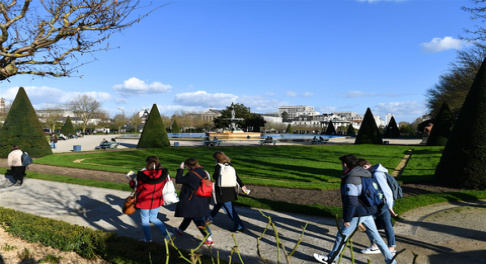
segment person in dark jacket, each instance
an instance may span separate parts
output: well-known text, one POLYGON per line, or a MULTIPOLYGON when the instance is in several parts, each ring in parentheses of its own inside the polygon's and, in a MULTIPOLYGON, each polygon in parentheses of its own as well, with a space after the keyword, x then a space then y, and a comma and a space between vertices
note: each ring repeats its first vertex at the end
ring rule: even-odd
MULTIPOLYGON (((222 187, 218 185, 219 179, 221 177, 221 173, 222 166, 232 166, 230 158, 225 155, 222 151, 217 151, 213 153, 213 157, 217 163, 215 166, 215 170, 213 175, 213 179, 216 183, 215 188, 215 194, 217 203, 214 206, 209 216, 209 220, 213 222, 213 219, 218 213, 221 208, 223 208, 228 216, 234 223, 233 229, 230 231, 234 232, 238 231, 243 232, 244 230, 244 225, 236 211, 236 209, 231 202, 236 200, 238 195, 238 186, 230 187, 222 187)), ((242 185, 242 189, 246 189, 243 183, 236 173, 236 181, 240 187, 242 185)))
POLYGON ((162 221, 157 218, 158 214, 161 207, 164 203, 162 194, 162 190, 169 174, 167 168, 162 168, 162 167, 157 156, 150 156, 146 158, 146 167, 137 173, 136 177, 129 182, 131 188, 136 189, 137 196, 136 207, 139 209, 141 218, 142 226, 145 238, 140 241, 151 242, 152 240, 150 228, 150 222, 154 224, 162 233, 168 242, 173 234, 167 231, 166 227, 162 221))
POLYGON ((199 164, 197 160, 193 158, 190 158, 181 163, 176 175, 176 183, 182 185, 179 197, 179 201, 177 204, 175 212, 175 217, 183 217, 183 220, 179 226, 180 227, 174 227, 174 232, 177 236, 181 237, 191 222, 192 220, 205 238, 208 234, 208 238, 203 243, 207 245, 214 245, 210 228, 207 225, 205 219, 209 212, 210 197, 202 197, 195 194, 200 184, 202 179, 209 176, 203 168, 199 164), (184 175, 184 168, 190 170, 184 175))
POLYGON ((343 225, 341 229, 342 234, 338 232, 333 248, 327 255, 314 253, 314 257, 318 262, 327 264, 334 263, 340 253, 344 248, 345 242, 357 227, 362 224, 368 229, 370 234, 385 257, 386 263, 396 264, 395 260, 392 261, 393 256, 388 247, 378 233, 374 220, 373 215, 378 212, 377 206, 368 207, 364 206, 360 200, 360 196, 362 191, 362 178, 372 178, 371 172, 359 166, 358 165, 358 160, 352 153, 338 158, 341 160, 344 173, 341 179, 341 195, 343 207, 343 225))

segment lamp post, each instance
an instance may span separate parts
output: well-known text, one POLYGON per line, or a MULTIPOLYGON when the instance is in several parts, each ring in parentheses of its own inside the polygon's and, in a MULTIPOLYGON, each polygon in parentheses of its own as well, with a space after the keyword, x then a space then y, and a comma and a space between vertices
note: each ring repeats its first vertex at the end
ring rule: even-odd
MULTIPOLYGON (((124 108, 119 108, 121 107, 117 108, 118 109, 122 111, 123 121, 124 123, 125 121, 125 119, 124 108)), ((118 134, 122 133, 121 132, 121 125, 119 128, 118 134)))

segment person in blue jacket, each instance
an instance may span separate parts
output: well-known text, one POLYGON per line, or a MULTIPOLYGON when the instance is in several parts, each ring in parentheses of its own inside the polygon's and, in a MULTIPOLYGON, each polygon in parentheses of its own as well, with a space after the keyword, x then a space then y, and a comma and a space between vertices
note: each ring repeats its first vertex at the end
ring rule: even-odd
POLYGON ((343 207, 343 224, 341 228, 342 235, 338 231, 333 248, 327 255, 315 253, 314 257, 318 262, 327 264, 334 263, 340 253, 343 249, 346 241, 361 223, 369 230, 371 235, 376 242, 378 247, 384 255, 387 264, 396 264, 392 254, 385 243, 381 238, 378 232, 374 221, 373 216, 378 210, 377 206, 367 207, 360 202, 360 197, 362 190, 362 178, 368 177, 372 177, 371 173, 358 165, 358 160, 353 153, 339 157, 345 174, 341 178, 341 195, 343 207))

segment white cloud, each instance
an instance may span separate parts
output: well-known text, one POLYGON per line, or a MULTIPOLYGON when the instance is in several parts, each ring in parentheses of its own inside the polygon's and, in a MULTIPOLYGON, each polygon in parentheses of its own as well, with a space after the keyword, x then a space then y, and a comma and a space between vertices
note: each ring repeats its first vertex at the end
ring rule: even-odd
POLYGON ((452 37, 447 36, 443 38, 434 38, 429 42, 420 43, 420 46, 422 46, 422 52, 431 53, 441 52, 441 51, 453 49, 462 49, 462 48, 471 44, 470 42, 464 40, 456 39, 452 37))
POLYGON ((378 115, 383 118, 387 113, 391 113, 395 115, 397 122, 403 121, 407 121, 411 122, 412 121, 421 115, 426 112, 426 107, 424 103, 420 103, 415 101, 408 101, 406 102, 400 102, 378 103, 372 110, 374 115, 378 115))
POLYGON ((301 97, 307 98, 312 97, 315 95, 311 92, 306 92, 302 94, 301 93, 301 97))
POLYGON ((265 95, 272 97, 275 97, 277 95, 275 93, 267 92, 265 92, 265 95))
POLYGON ((131 78, 124 81, 123 84, 118 84, 113 86, 113 89, 123 95, 142 95, 151 94, 164 93, 171 89, 173 86, 159 82, 146 83, 146 82, 134 77, 131 78))
POLYGON ((317 107, 316 110, 322 114, 328 113, 332 113, 336 112, 337 108, 336 107, 328 106, 324 106, 320 107, 317 107))
POLYGON ((220 93, 210 94, 204 91, 199 91, 195 92, 191 92, 176 94, 174 100, 176 104, 187 106, 199 106, 208 108, 212 106, 216 108, 224 108, 237 100, 238 96, 232 94, 228 94, 220 93))
POLYGON ((296 97, 297 93, 292 91, 287 91, 286 94, 290 97, 296 97))
MULTIPOLYGON (((93 91, 81 93, 82 92, 67 92, 56 88, 48 87, 42 86, 44 87, 27 86, 29 87, 24 87, 26 93, 32 104, 36 106, 36 108, 42 108, 49 105, 62 105, 68 103, 76 96, 80 94, 86 94, 96 99, 100 103, 108 101, 112 98, 110 94, 105 92, 97 92, 93 91)), ((14 87, 8 89, 3 95, 8 101, 13 101, 18 91, 19 87, 14 87)))
POLYGON ((381 97, 379 96, 386 97, 400 97, 408 94, 404 94, 386 93, 375 93, 371 92, 367 93, 368 92, 354 91, 350 91, 341 96, 344 98, 354 98, 373 97, 381 97))
POLYGON ((246 106, 246 107, 250 107, 251 112, 256 113, 278 112, 277 111, 278 107, 284 105, 288 105, 288 102, 279 101, 274 99, 268 99, 267 97, 259 96, 247 96, 245 95, 238 98, 237 102, 242 104, 246 106))

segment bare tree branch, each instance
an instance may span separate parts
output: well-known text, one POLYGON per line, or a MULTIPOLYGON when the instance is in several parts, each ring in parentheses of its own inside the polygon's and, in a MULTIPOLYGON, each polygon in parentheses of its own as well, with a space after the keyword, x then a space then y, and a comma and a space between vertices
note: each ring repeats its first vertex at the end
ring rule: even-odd
POLYGON ((0 80, 5 80, 12 76, 19 74, 31 74, 43 76, 47 75, 54 76, 70 76, 79 65, 75 63, 69 63, 79 54, 103 50, 97 47, 102 43, 106 42, 111 35, 129 27, 138 22, 157 8, 135 18, 130 18, 132 13, 136 10, 145 7, 141 5, 141 0, 40 0, 40 3, 29 0, 25 0, 20 3, 16 0, 1 0, 0 8, 0 80))

